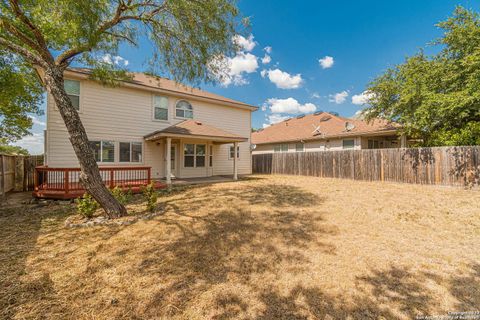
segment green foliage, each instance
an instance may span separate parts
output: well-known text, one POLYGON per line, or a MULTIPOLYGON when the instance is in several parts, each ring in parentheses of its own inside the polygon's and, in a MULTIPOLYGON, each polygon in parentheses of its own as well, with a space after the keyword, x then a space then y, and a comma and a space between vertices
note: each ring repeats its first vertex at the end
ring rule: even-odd
POLYGON ((151 212, 154 212, 156 208, 157 201, 158 195, 157 191, 155 189, 155 185, 153 182, 143 188, 143 195, 144 199, 146 202, 147 210, 151 212))
POLYGON ((41 115, 42 113, 39 107, 43 100, 43 90, 38 77, 32 67, 28 64, 21 57, 5 52, 0 45, 0 138, 6 142, 15 141, 28 134, 32 124, 31 114, 41 115))
POLYGON ((115 199, 123 205, 125 205, 132 200, 132 193, 131 188, 128 192, 124 192, 120 187, 117 186, 111 190, 111 192, 115 199))
POLYGON ((99 207, 98 203, 94 200, 90 194, 86 193, 85 193, 82 198, 78 198, 74 201, 77 205, 77 212, 81 215, 86 218, 92 218, 94 213, 99 207))
POLYGON ((432 56, 427 56, 422 52, 406 59, 404 63, 389 69, 373 81, 367 89, 371 94, 369 105, 365 110, 364 114, 367 120, 379 117, 400 123, 405 133, 414 138, 423 139, 423 146, 456 145, 467 145, 480 144, 480 19, 479 14, 458 6, 452 16, 447 20, 437 25, 444 30, 444 36, 433 43, 442 47, 439 53, 432 56))
POLYGON ((29 155, 29 152, 25 149, 21 147, 17 146, 14 146, 7 144, 6 139, 4 139, 0 138, 0 154, 15 155, 29 155))

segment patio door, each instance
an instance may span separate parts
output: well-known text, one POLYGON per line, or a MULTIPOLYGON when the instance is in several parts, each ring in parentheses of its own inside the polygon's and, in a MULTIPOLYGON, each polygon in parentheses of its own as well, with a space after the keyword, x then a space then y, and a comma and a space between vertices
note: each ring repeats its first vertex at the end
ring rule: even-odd
POLYGON ((170 154, 171 158, 171 174, 172 178, 175 178, 177 174, 177 165, 176 161, 177 157, 177 146, 176 144, 172 144, 171 146, 171 150, 170 154))

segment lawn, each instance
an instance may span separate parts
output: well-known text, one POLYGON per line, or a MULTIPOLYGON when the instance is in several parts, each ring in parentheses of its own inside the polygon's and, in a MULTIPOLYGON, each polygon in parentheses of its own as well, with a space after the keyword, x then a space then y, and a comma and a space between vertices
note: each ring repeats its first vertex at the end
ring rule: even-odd
POLYGON ((418 315, 440 315, 452 311, 480 310, 480 191, 415 185, 378 183, 290 176, 255 176, 239 182, 194 187, 159 198, 159 205, 165 208, 165 214, 126 226, 98 226, 86 228, 64 228, 65 219, 75 211, 71 205, 54 205, 39 208, 33 205, 3 207, 0 211, 0 318, 97 319, 360 319, 411 319, 418 315))

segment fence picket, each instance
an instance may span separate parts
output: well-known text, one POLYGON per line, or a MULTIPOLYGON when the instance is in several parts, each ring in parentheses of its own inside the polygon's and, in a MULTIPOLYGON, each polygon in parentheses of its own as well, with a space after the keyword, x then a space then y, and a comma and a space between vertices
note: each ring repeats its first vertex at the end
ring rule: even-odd
POLYGON ((345 178, 357 180, 401 182, 409 183, 443 185, 460 186, 480 186, 480 146, 469 146, 465 147, 441 147, 419 148, 381 149, 311 152, 260 154, 252 156, 252 173, 271 174, 282 174, 303 175, 336 178, 345 178))

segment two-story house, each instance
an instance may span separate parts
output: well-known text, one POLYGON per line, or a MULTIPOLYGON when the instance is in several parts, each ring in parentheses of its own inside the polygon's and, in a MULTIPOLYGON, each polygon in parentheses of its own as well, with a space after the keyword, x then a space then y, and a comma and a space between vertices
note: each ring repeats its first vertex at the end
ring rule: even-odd
MULTIPOLYGON (((258 108, 253 106, 198 89, 182 85, 168 79, 152 77, 142 73, 134 73, 131 81, 123 81, 117 87, 107 87, 89 79, 90 69, 71 68, 65 71, 65 88, 83 123, 99 166, 117 167, 138 166, 150 166, 153 179, 166 179, 169 183, 171 178, 209 177, 215 175, 251 174, 251 152, 250 147, 251 125, 251 112, 258 108)), ((78 162, 72 147, 63 121, 56 107, 52 97, 47 95, 45 146, 45 166, 58 168, 78 167, 78 162)))

